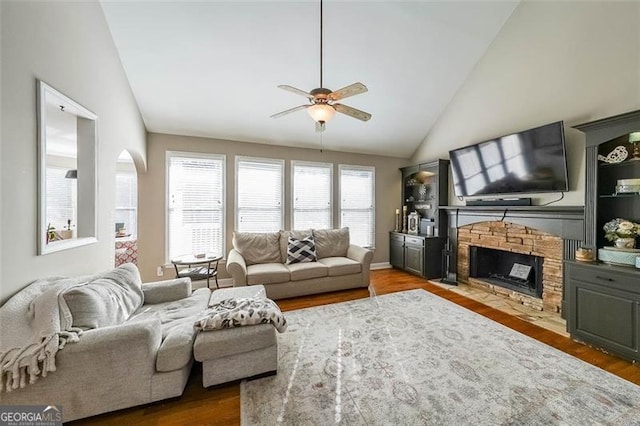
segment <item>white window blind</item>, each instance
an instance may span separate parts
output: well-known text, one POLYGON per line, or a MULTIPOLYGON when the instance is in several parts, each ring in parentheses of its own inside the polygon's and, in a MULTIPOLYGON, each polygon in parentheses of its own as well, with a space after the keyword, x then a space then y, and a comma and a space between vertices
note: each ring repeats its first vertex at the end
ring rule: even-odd
POLYGON ((68 228, 68 220, 71 220, 72 229, 77 225, 77 179, 70 178, 66 178, 67 169, 59 167, 46 167, 46 204, 47 208, 46 217, 48 221, 47 226, 50 225, 58 231, 68 228))
POLYGON ((236 194, 236 230, 242 232, 274 232, 283 228, 283 192, 284 162, 280 160, 263 159, 243 157, 236 157, 236 177, 237 181, 236 194))
POLYGON ((292 229, 330 229, 332 225, 332 177, 333 165, 325 163, 312 163, 293 161, 292 165, 293 187, 293 222, 292 229))
POLYGON ((135 171, 130 172, 118 171, 116 174, 116 191, 115 223, 123 223, 128 233, 135 235, 137 234, 137 175, 135 171))
POLYGON ((374 191, 375 173, 375 168, 371 167, 340 165, 340 195, 341 227, 349 227, 350 233, 350 241, 354 244, 366 247, 373 247, 375 239, 374 191))
POLYGON ((206 253, 216 255, 224 255, 225 250, 224 245, 225 232, 224 221, 225 156, 221 155, 193 154, 172 152, 168 152, 167 167, 168 179, 168 255, 169 259, 186 254, 206 253))

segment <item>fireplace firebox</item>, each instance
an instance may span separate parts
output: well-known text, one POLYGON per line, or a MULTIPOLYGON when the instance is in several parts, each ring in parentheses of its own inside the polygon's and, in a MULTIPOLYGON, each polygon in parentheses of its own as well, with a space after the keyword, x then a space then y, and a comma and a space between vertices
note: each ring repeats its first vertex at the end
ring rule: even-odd
POLYGON ((469 246, 469 277, 477 278, 489 283, 513 290, 538 298, 542 298, 542 267, 543 261, 542 257, 477 246, 469 246))

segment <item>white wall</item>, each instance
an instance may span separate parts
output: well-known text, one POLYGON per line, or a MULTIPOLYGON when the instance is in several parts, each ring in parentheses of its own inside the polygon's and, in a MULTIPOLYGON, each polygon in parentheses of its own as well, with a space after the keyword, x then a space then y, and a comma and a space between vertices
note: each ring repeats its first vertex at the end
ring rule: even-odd
MULTIPOLYGON (((487 51, 413 156, 411 164, 434 158, 448 158, 448 150, 563 119, 566 131, 570 190, 558 205, 582 205, 584 201, 584 135, 570 126, 592 120, 640 109, 640 1, 616 2, 549 2, 525 1, 519 5, 487 51)), ((534 203, 539 204, 556 199, 559 194, 534 194, 534 203)), ((451 191, 451 203, 460 204, 451 191)))
POLYGON ((2 179, 0 189, 0 222, 2 226, 0 249, 0 303, 33 280, 44 276, 92 273, 112 267, 114 262, 113 216, 115 192, 115 170, 118 154, 124 149, 129 150, 143 169, 146 162, 146 131, 125 75, 99 2, 13 2, 0 1, 1 31, 2 142, 0 154, 2 179), (98 115, 99 142, 98 159, 98 243, 37 257, 37 158, 36 79, 43 80, 98 115))

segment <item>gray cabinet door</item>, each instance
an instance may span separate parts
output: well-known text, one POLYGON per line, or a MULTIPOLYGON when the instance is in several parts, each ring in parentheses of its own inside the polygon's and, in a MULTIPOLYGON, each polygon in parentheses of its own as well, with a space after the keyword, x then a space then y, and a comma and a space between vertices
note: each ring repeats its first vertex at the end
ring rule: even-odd
POLYGON ((405 243, 404 252, 405 270, 412 273, 419 275, 424 275, 424 247, 421 245, 414 245, 405 243))
POLYGON ((404 243, 393 239, 391 239, 390 244, 390 264, 394 267, 404 269, 404 243))
POLYGON ((627 293, 608 289, 604 290, 588 283, 577 282, 575 290, 576 303, 578 307, 575 320, 575 332, 592 342, 600 344, 617 352, 626 352, 637 353, 638 345, 637 339, 638 311, 638 304, 627 293))

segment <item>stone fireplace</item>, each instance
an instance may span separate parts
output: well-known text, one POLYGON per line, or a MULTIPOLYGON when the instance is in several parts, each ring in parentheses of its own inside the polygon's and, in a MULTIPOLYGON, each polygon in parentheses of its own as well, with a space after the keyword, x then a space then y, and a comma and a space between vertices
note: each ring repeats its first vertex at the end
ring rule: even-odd
POLYGON ((563 276, 563 241, 560 237, 529 227, 505 221, 487 221, 457 227, 457 282, 487 289, 495 293, 503 295, 535 309, 560 313, 562 308, 563 276))
POLYGON ((469 267, 469 277, 481 279, 483 281, 520 292, 538 298, 542 298, 542 271, 543 257, 504 250, 477 246, 470 246, 469 267))

